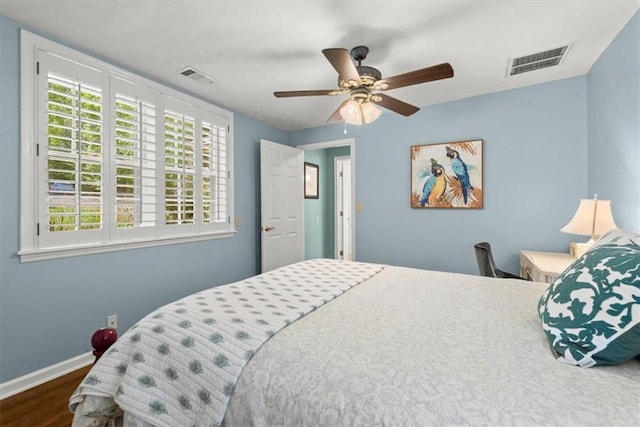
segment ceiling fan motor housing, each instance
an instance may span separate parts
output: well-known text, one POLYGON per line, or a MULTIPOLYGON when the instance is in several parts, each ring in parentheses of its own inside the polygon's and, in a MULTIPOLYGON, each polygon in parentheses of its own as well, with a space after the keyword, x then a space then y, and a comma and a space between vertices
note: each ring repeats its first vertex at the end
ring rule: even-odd
POLYGON ((344 81, 339 76, 338 81, 339 87, 346 89, 352 89, 356 87, 361 87, 372 88, 375 82, 379 81, 382 77, 381 72, 377 69, 373 67, 365 66, 355 66, 362 82, 362 85, 357 85, 355 81, 344 81))
POLYGON ((357 66, 356 68, 361 78, 368 77, 374 80, 375 81, 380 80, 382 77, 381 72, 377 69, 373 67, 367 66, 357 66))

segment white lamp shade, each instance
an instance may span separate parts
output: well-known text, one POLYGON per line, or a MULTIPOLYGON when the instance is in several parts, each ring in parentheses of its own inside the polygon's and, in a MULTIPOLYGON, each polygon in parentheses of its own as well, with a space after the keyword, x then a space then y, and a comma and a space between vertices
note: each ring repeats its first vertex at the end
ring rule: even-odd
POLYGON ((381 110, 374 105, 373 103, 369 102, 364 102, 361 106, 363 118, 365 123, 370 123, 377 119, 381 114, 381 110))
POLYGON ((344 104, 340 109, 340 114, 347 124, 360 125, 363 123, 363 116, 362 111, 358 102, 352 99, 344 104))
POLYGON ((571 220, 561 231, 566 233, 589 236, 594 240, 609 231, 617 228, 612 215, 611 208, 611 204, 610 200, 587 199, 581 199, 579 206, 574 216, 571 220))

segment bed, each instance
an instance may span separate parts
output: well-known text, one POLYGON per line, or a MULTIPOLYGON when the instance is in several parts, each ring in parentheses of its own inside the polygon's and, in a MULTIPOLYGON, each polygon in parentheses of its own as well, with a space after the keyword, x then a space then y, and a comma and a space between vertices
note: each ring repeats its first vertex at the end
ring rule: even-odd
POLYGON ((104 425, 146 426, 359 425, 579 425, 640 426, 640 362, 634 359, 614 365, 584 368, 559 362, 541 325, 539 304, 548 284, 431 271, 395 266, 321 259, 302 262, 232 284, 215 287, 187 297, 152 312, 123 335, 96 364, 70 399, 75 426, 104 425))

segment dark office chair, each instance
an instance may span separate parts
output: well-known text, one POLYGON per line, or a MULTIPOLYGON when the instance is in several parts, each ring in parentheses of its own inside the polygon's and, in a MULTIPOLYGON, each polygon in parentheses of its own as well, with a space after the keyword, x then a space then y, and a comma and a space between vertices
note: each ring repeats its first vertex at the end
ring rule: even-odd
POLYGON ((482 242, 474 245, 475 252, 478 265, 481 276, 501 278, 509 278, 522 279, 521 277, 501 270, 496 267, 492 254, 491 247, 488 242, 482 242))

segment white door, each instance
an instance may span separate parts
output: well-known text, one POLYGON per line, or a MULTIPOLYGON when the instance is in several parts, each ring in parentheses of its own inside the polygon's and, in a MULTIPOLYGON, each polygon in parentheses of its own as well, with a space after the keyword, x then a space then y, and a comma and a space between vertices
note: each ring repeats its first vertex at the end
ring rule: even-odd
POLYGON ((335 160, 335 187, 336 201, 335 205, 336 209, 335 218, 336 251, 335 255, 336 259, 345 260, 353 260, 351 243, 352 227, 351 172, 351 159, 348 157, 337 157, 335 160))
POLYGON ((295 148, 261 139, 260 149, 261 201, 261 247, 262 273, 279 267, 304 260, 304 240, 303 151, 295 148))

